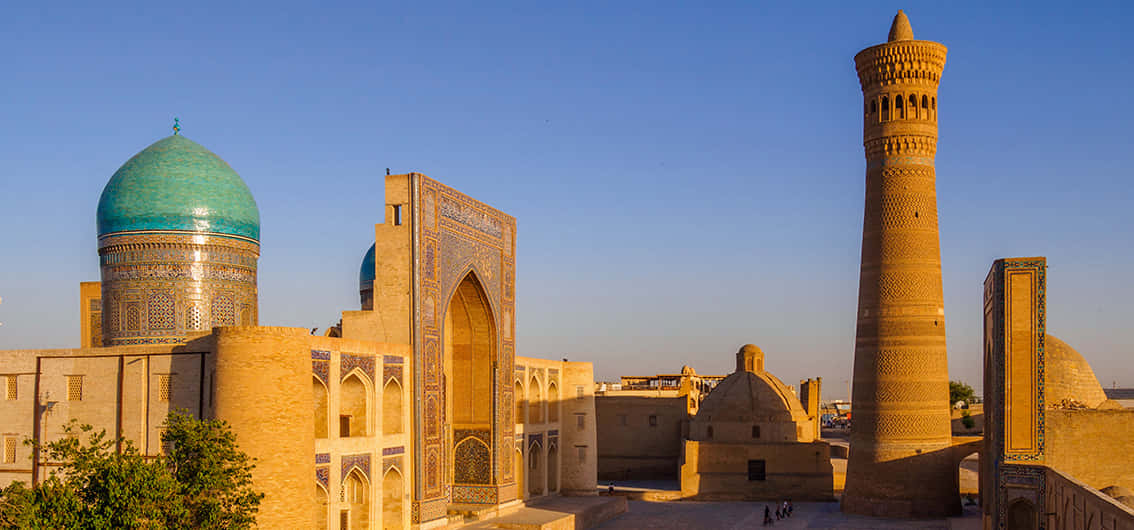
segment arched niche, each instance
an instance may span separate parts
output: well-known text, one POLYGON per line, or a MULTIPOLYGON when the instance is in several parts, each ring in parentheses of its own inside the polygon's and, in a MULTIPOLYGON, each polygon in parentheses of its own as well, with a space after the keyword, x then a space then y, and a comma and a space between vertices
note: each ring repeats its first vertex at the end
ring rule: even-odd
POLYGON ((513 399, 514 399, 515 423, 519 425, 525 423, 527 414, 527 402, 524 396, 524 390, 521 381, 517 379, 514 384, 513 399))
POLYGON ((527 397, 529 417, 529 423, 534 424, 538 424, 543 423, 543 416, 542 412, 543 404, 541 399, 540 384, 537 378, 534 376, 529 380, 528 387, 527 397))
POLYGON ((403 476, 397 468, 392 467, 384 473, 382 484, 382 530, 402 530, 403 526, 404 513, 403 498, 403 476))
POLYGON ((488 298, 481 283, 474 272, 470 272, 458 285, 449 301, 445 316, 444 339, 445 356, 449 363, 448 379, 452 389, 453 429, 492 429, 493 375, 492 368, 496 353, 496 327, 488 298))
POLYGON ((315 503, 313 528, 317 530, 327 530, 329 496, 325 488, 319 482, 315 482, 315 503))
POLYGON ((369 492, 369 485, 366 479, 358 469, 352 469, 343 482, 343 501, 348 507, 349 528, 352 530, 369 528, 370 497, 369 492))
POLYGON ((403 390, 397 379, 392 378, 384 385, 382 396, 383 434, 386 435, 398 434, 404 432, 403 425, 402 409, 403 399, 403 390))
POLYGON ((318 377, 312 376, 313 383, 314 405, 314 432, 315 438, 328 438, 328 391, 326 386, 318 377))
POLYGON ((548 422, 551 423, 558 422, 560 417, 559 410, 560 407, 558 387, 553 381, 548 387, 547 398, 547 404, 548 422))
POLYGON ((340 404, 339 419, 339 437, 360 437, 367 436, 368 431, 369 405, 367 386, 360 372, 354 371, 343 380, 339 387, 339 400, 340 404))
POLYGON ((454 484, 491 484, 491 457, 488 445, 474 437, 470 436, 457 443, 454 452, 454 484))

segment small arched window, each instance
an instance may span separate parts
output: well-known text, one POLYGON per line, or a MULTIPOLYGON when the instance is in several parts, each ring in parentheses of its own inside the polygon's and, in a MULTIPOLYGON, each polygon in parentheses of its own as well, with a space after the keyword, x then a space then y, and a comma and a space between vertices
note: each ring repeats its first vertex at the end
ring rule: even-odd
POLYGON ((908 103, 910 115, 911 118, 917 118, 917 100, 916 96, 911 94, 909 97, 908 103))
POLYGON ((870 103, 870 113, 873 114, 877 112, 877 105, 876 101, 872 100, 870 103))
POLYGON ((928 97, 924 95, 922 97, 921 103, 921 107, 924 109, 928 109, 928 97))
POLYGON ((895 119, 903 119, 906 117, 904 108, 903 103, 903 98, 901 95, 897 95, 894 100, 895 110, 895 119))
POLYGON ((936 98, 934 97, 932 98, 931 99, 931 108, 934 110, 936 110, 936 98))
POLYGON ((890 118, 890 104, 888 96, 883 96, 881 102, 881 118, 884 122, 890 118))
POLYGON ((753 426, 752 427, 752 439, 756 439, 760 438, 760 426, 756 425, 755 425, 753 426))

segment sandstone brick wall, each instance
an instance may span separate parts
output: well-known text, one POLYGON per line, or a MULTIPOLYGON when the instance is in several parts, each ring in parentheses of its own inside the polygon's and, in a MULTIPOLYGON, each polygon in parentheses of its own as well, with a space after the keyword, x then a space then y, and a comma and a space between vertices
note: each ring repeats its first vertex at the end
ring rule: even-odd
POLYGON ((598 436, 597 440, 598 476, 599 480, 611 480, 677 478, 683 435, 688 429, 689 416, 686 397, 653 397, 615 395, 594 397, 598 436))

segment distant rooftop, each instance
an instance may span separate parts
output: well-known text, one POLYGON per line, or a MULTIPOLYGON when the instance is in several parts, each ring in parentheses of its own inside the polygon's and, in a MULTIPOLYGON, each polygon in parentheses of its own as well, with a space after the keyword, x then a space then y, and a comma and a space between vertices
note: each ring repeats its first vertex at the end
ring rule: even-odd
POLYGON ((1134 388, 1104 388, 1104 393, 1108 399, 1117 400, 1134 400, 1134 388))

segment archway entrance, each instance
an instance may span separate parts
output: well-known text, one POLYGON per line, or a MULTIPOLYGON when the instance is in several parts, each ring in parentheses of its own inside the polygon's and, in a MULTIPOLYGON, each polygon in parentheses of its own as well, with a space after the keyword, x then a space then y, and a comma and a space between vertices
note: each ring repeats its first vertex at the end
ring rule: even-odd
POLYGON ((1037 526, 1037 521, 1035 505, 1027 499, 1016 499, 1009 504, 1006 515, 1006 528, 1009 530, 1034 530, 1037 526))
POLYGON ((487 295, 475 274, 471 271, 458 285, 447 307, 443 334, 445 362, 450 399, 447 404, 453 418, 451 439, 454 446, 449 450, 452 456, 454 484, 491 484, 492 438, 494 380, 493 367, 496 351, 496 329, 487 295))

